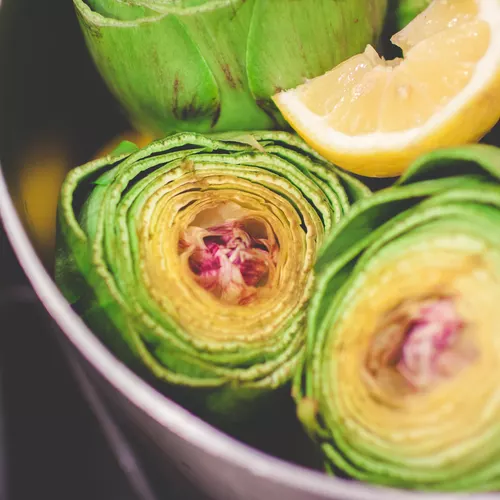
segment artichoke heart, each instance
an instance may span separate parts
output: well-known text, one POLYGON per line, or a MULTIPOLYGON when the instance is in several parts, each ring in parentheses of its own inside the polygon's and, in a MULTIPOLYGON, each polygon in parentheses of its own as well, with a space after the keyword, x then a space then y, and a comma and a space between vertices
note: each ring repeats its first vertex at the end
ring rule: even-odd
POLYGON ((295 87, 309 78, 319 76, 342 61, 364 49, 366 44, 376 42, 384 21, 387 0, 293 0, 73 0, 87 46, 97 67, 110 89, 127 112, 136 128, 159 137, 170 133, 184 131, 204 133, 239 130, 282 129, 288 127, 269 97, 281 90, 295 87))
POLYGON ((435 151, 417 160, 395 186, 383 190, 357 204, 327 238, 317 262, 317 287, 311 300, 305 361, 293 381, 300 420, 322 449, 327 470, 378 484, 412 489, 454 491, 500 491, 500 309, 500 149, 482 144, 435 151))
POLYGON ((312 270, 320 244, 356 199, 370 193, 360 182, 338 171, 296 137, 283 131, 226 135, 218 140, 191 133, 182 133, 154 142, 141 150, 125 143, 113 154, 74 169, 65 179, 58 211, 59 233, 56 279, 63 292, 81 316, 123 360, 143 372, 175 386, 205 389, 208 410, 228 411, 237 391, 249 398, 284 385, 290 379, 303 352, 306 308, 312 289, 312 270))

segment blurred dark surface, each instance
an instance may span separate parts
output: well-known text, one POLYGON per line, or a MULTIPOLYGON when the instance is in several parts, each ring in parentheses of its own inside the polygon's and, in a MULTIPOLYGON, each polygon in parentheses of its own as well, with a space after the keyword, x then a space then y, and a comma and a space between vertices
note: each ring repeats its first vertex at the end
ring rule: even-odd
POLYGON ((72 160, 76 163, 83 162, 97 150, 110 136, 127 127, 127 122, 116 103, 101 80, 87 52, 73 8, 72 2, 68 0, 52 0, 46 3, 35 0, 2 0, 0 8, 0 97, 0 150, 4 161, 8 164, 26 147, 26 142, 43 131, 54 130, 70 144, 72 160))
POLYGON ((138 500, 107 442, 90 408, 84 399, 49 328, 49 320, 34 296, 0 226, 0 499, 19 500, 38 498, 57 500, 109 499, 138 500))

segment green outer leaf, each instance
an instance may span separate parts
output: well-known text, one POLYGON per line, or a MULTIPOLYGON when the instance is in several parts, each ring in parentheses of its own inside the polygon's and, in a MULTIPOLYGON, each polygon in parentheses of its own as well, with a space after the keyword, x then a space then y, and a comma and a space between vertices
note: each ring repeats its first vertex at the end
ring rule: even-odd
POLYGON ((422 12, 431 4, 432 0, 399 0, 396 9, 396 31, 403 29, 407 25, 417 16, 422 12))
POLYGON ((355 295, 367 267, 377 262, 390 260, 396 254, 433 235, 458 234, 485 241, 488 248, 500 258, 500 149, 483 145, 473 145, 433 152, 417 160, 392 188, 383 190, 355 205, 349 213, 334 229, 324 246, 316 267, 318 276, 308 315, 308 334, 305 359, 294 379, 293 394, 298 405, 298 414, 307 430, 323 450, 327 470, 346 473, 358 479, 391 486, 446 491, 490 491, 500 489, 500 431, 496 428, 481 436, 465 457, 457 456, 442 462, 448 450, 413 462, 403 459, 397 449, 385 449, 344 423, 343 417, 329 394, 340 394, 347 389, 325 374, 329 363, 336 363, 330 354, 336 333, 335 324, 355 295))
POLYGON ((56 263, 56 280, 62 291, 82 317, 114 352, 145 377, 153 376, 172 385, 200 388, 208 411, 234 413, 239 401, 243 402, 279 388, 289 381, 303 352, 306 308, 302 306, 271 339, 250 344, 240 340, 225 343, 196 339, 187 334, 151 297, 142 279, 137 227, 145 204, 165 182, 165 174, 182 178, 188 170, 178 170, 189 160, 189 172, 218 172, 268 187, 289 201, 298 210, 295 200, 304 200, 301 204, 320 221, 327 234, 341 220, 353 201, 370 193, 361 183, 336 169, 295 136, 285 132, 248 132, 240 134, 226 134, 224 141, 189 133, 174 135, 136 151, 126 143, 126 152, 117 156, 119 151, 74 169, 63 184, 58 212, 58 249, 56 263))
POLYGON ((383 23, 387 0, 293 0, 260 0, 164 1, 74 0, 76 11, 89 49, 98 68, 111 90, 127 111, 137 128, 160 135, 180 131, 208 132, 286 128, 286 124, 269 97, 279 89, 297 86, 307 78, 319 76, 377 39, 383 23))
POLYGON ((124 140, 126 141, 121 141, 116 148, 109 154, 112 156, 119 156, 126 153, 132 153, 138 150, 138 146, 134 143, 130 141, 124 140))

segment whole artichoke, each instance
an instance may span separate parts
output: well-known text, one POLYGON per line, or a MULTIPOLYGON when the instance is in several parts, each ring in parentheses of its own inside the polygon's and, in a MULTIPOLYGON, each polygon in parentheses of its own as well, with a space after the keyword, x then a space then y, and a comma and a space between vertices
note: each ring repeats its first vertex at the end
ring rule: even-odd
POLYGON ((223 141, 188 133, 174 135, 132 152, 115 153, 72 170, 64 181, 59 208, 59 235, 55 279, 74 308, 119 357, 144 374, 177 386, 201 390, 191 398, 202 402, 208 412, 235 415, 242 400, 252 399, 288 383, 303 352, 306 307, 312 290, 312 269, 319 247, 326 236, 349 209, 350 202, 370 192, 359 182, 339 172, 294 136, 285 132, 265 132, 257 134, 227 135, 223 141))
POLYGON ((434 152, 418 160, 394 186, 358 203, 335 229, 325 245, 317 265, 319 276, 310 311, 306 362, 295 381, 294 390, 299 416, 324 453, 326 467, 333 473, 340 471, 358 479, 389 486, 448 491, 498 491, 500 487, 500 341, 500 150, 491 146, 477 145, 434 152))
POLYGON ((86 41, 97 67, 112 91, 128 112, 137 129, 160 136, 177 131, 202 132, 282 128, 286 125, 269 97, 280 89, 291 88, 330 69, 343 60, 363 50, 366 44, 376 41, 384 21, 386 0, 205 0, 73 0, 86 41))

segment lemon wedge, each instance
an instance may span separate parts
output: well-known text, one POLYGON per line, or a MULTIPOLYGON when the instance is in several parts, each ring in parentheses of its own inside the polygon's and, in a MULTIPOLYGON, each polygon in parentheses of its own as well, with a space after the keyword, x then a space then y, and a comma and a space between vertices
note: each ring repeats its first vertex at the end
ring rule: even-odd
POLYGON ((401 31, 392 37, 391 41, 403 50, 403 58, 386 61, 369 45, 364 52, 347 60, 329 72, 294 89, 279 93, 272 98, 285 118, 304 140, 324 156, 345 169, 362 175, 374 177, 389 177, 401 174, 412 161, 422 154, 438 148, 475 142, 481 139, 500 119, 500 0, 434 0, 431 5, 401 31))

